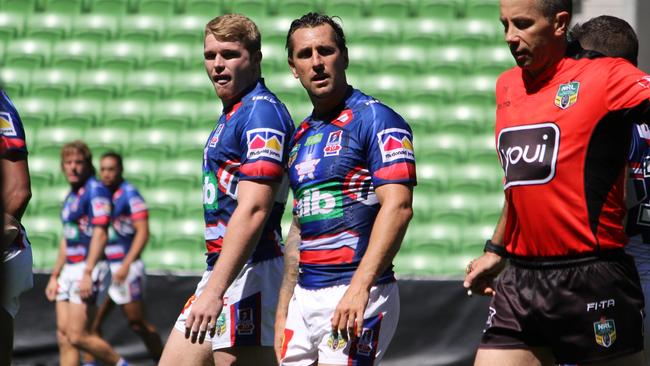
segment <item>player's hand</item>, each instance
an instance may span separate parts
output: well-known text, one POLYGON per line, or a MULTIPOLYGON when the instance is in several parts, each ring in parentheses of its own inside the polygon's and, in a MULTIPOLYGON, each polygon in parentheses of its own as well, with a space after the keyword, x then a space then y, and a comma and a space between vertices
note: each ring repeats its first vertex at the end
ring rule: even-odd
POLYGON ((58 279, 54 276, 50 276, 48 283, 45 289, 45 294, 48 300, 52 302, 55 301, 57 293, 58 287, 58 279))
POLYGON ((493 287, 493 281, 506 265, 506 260, 497 254, 489 252, 485 252, 482 256, 469 262, 466 271, 467 272, 463 284, 464 288, 471 290, 472 292, 481 295, 492 296, 496 293, 493 287))
POLYGON ((191 309, 185 324, 185 338, 190 339, 191 343, 196 343, 203 344, 206 335, 209 331, 210 337, 214 337, 216 330, 216 322, 223 308, 223 299, 210 292, 204 291, 192 305, 191 309))
POLYGON ((364 314, 369 298, 369 289, 354 287, 350 285, 339 302, 332 317, 332 332, 336 335, 340 336, 347 341, 350 339, 360 337, 363 326, 364 314))
POLYGON ((79 292, 81 299, 85 300, 86 299, 90 298, 93 292, 92 289, 92 282, 91 273, 84 271, 84 272, 81 279, 79 283, 79 292))
POLYGON ((112 281, 118 285, 123 283, 128 275, 129 271, 129 266, 125 265, 123 265, 113 274, 112 281))
POLYGON ((284 339, 284 333, 286 322, 287 315, 286 314, 286 310, 284 313, 278 309, 277 309, 275 321, 274 340, 274 349, 278 365, 281 364, 282 356, 282 350, 284 339))

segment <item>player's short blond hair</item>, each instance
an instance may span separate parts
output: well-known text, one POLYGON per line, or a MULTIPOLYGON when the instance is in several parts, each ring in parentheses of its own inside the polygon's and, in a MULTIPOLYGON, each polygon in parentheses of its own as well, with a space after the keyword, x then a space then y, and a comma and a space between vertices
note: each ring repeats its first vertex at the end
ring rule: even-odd
POLYGON ((217 17, 208 22, 205 28, 205 35, 212 34, 218 41, 233 42, 240 42, 248 51, 252 56, 261 50, 261 36, 258 28, 254 22, 246 16, 238 14, 226 14, 217 17))
POLYGON ((63 160, 69 155, 77 153, 83 156, 84 161, 90 169, 93 175, 95 174, 95 169, 92 160, 92 154, 90 149, 86 143, 80 140, 75 140, 65 144, 61 150, 61 165, 63 165, 63 160))

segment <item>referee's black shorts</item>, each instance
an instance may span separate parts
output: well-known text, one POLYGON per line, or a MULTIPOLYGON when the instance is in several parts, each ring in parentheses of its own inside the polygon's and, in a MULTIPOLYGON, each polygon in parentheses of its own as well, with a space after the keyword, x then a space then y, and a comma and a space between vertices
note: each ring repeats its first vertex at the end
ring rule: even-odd
POLYGON ((479 348, 517 349, 535 347, 549 347, 558 363, 590 363, 635 353, 643 350, 643 319, 644 299, 637 271, 633 259, 621 250, 601 251, 598 255, 548 260, 513 258, 496 282, 496 294, 491 301, 487 323, 479 348))

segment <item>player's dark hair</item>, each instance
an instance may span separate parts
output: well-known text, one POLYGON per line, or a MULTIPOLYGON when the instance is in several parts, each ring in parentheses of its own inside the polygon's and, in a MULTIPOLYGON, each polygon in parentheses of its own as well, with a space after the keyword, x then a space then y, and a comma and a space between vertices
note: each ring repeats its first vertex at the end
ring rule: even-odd
POLYGON ((100 160, 102 160, 105 158, 113 158, 117 163, 119 167, 120 171, 123 171, 123 161, 122 156, 118 153, 114 151, 108 151, 101 156, 100 160))
POLYGON ((638 56, 638 40, 635 32, 628 22, 622 19, 616 17, 605 15, 593 18, 582 24, 578 23, 570 30, 569 35, 570 40, 578 41, 583 48, 589 50, 596 51, 606 56, 623 58, 636 65, 638 56))
POLYGON ((312 28, 326 24, 330 25, 334 31, 335 35, 335 43, 341 52, 347 53, 346 39, 342 28, 340 24, 333 19, 339 17, 331 17, 320 13, 310 12, 297 19, 293 20, 288 31, 287 35, 285 48, 287 49, 289 58, 292 56, 293 46, 291 39, 292 34, 297 30, 303 28, 312 28))
POLYGON ((543 14, 547 19, 552 20, 557 13, 565 11, 569 13, 569 17, 571 17, 573 8, 572 5, 572 0, 538 0, 538 3, 541 9, 543 14))

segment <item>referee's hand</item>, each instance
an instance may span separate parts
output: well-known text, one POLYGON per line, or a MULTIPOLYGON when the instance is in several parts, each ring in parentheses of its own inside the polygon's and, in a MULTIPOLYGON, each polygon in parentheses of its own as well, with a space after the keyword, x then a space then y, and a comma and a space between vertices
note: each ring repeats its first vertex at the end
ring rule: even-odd
POLYGON ((493 287, 493 282, 497 275, 502 271, 506 264, 506 260, 497 254, 489 252, 485 252, 482 256, 470 262, 467 267, 466 274, 463 285, 465 289, 471 290, 467 293, 475 293, 481 295, 492 296, 496 293, 493 287))

